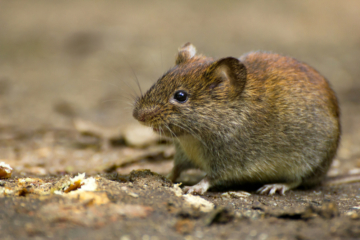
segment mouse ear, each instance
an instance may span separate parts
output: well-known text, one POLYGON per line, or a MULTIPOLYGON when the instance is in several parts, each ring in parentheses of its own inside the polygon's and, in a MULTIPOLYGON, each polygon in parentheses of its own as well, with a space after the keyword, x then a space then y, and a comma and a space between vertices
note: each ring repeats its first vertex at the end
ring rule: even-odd
POLYGON ((194 57, 196 53, 196 48, 189 42, 185 44, 180 48, 179 47, 178 53, 176 59, 176 63, 177 65, 187 61, 188 60, 194 57))
POLYGON ((223 82, 227 81, 230 83, 232 94, 237 95, 242 92, 242 91, 245 86, 246 81, 247 77, 247 71, 245 65, 238 59, 232 57, 228 57, 219 60, 214 63, 213 64, 210 68, 210 74, 212 75, 211 78, 219 79, 223 82))

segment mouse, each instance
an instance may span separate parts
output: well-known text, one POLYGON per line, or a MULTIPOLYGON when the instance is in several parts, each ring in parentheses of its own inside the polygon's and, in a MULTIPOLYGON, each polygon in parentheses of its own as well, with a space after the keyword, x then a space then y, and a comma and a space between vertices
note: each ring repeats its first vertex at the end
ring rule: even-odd
POLYGON ((174 166, 168 177, 173 183, 186 169, 197 168, 203 170, 206 174, 204 178, 193 186, 187 186, 183 188, 184 193, 203 195, 210 187, 255 184, 262 186, 256 192, 265 195, 279 194, 284 195, 286 191, 300 187, 310 188, 320 184, 324 179, 338 148, 341 132, 339 107, 337 98, 327 79, 312 67, 291 57, 269 52, 255 51, 244 54, 238 58, 228 57, 216 59, 196 53, 196 48, 189 42, 178 49, 174 66, 158 79, 156 83, 134 101, 133 117, 142 124, 148 126, 161 135, 171 138, 175 146, 174 166))

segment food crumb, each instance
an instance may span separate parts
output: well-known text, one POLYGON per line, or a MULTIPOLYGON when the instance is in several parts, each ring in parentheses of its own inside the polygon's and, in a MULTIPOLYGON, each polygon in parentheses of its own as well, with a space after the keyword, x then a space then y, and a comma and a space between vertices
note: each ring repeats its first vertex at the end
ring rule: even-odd
POLYGON ((3 179, 10 178, 12 174, 12 170, 14 170, 9 166, 11 165, 4 163, 6 162, 0 162, 0 179, 3 179))
POLYGON ((72 178, 70 178, 70 180, 66 185, 62 187, 62 191, 54 191, 55 194, 60 194, 73 192, 94 191, 97 189, 97 186, 95 178, 91 177, 87 178, 85 178, 85 173, 79 173, 78 175, 72 178))

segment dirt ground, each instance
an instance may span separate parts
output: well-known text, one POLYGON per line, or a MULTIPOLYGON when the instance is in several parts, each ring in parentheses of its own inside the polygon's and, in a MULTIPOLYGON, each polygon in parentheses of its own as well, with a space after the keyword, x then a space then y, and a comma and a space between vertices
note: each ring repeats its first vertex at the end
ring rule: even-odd
MULTIPOLYGON (((159 76, 174 64, 174 57, 178 47, 190 40, 201 53, 214 57, 237 56, 252 50, 267 50, 292 56, 313 66, 328 78, 339 98, 342 117, 342 136, 341 145, 328 177, 360 174, 360 34, 360 2, 355 0, 342 1, 328 0, 291 2, 283 0, 265 1, 74 1, 24 1, 0 1, 0 160, 13 168, 12 177, 0 181, 0 239, 119 239, 123 240, 188 239, 360 239, 360 183, 320 186, 314 189, 289 191, 285 196, 259 196, 251 189, 246 192, 241 189, 215 189, 201 197, 183 195, 180 188, 163 177, 171 170, 174 150, 170 142, 165 139, 160 139, 147 129, 138 125, 131 117, 133 99, 139 92, 136 82, 137 78, 143 91, 149 88, 159 76), (83 180, 72 179, 80 173, 87 173, 83 180)), ((183 184, 195 184, 202 176, 202 172, 188 171, 180 179, 183 184)))

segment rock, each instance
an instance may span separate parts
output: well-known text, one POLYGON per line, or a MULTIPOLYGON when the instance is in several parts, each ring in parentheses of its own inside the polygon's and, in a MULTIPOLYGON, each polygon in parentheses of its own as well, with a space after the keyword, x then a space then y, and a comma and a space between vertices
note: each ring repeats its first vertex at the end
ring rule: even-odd
POLYGON ((226 208, 219 208, 209 213, 208 217, 205 220, 205 225, 209 226, 210 225, 218 223, 222 224, 227 223, 233 220, 234 218, 234 213, 228 209, 226 208))

